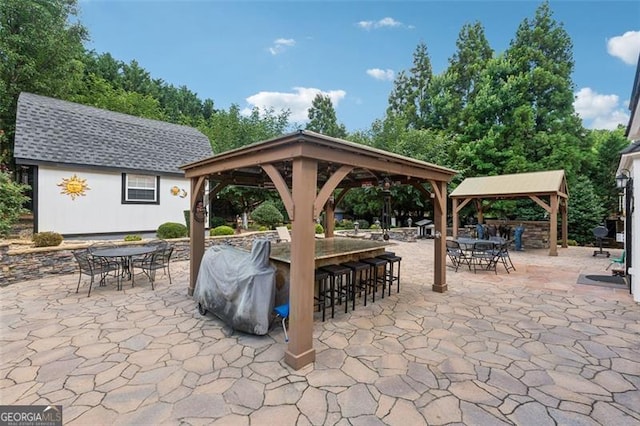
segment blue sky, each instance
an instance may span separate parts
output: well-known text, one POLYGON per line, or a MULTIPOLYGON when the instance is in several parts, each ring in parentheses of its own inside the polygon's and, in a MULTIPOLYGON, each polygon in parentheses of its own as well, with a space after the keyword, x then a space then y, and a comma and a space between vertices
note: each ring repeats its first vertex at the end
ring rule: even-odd
MULTIPOLYGON (((217 107, 226 109, 233 103, 246 110, 256 106, 290 109, 292 122, 305 124, 307 110, 316 94, 321 92, 331 97, 339 120, 351 131, 368 129, 373 121, 384 116, 395 75, 411 67, 413 51, 420 42, 426 43, 435 73, 442 73, 456 50, 455 44, 460 30, 465 23, 481 22, 493 51, 500 53, 506 49, 523 19, 533 19, 540 1, 310 1, 80 0, 80 20, 88 28, 91 39, 87 47, 126 62, 135 60, 153 76, 175 86, 186 86, 202 99, 211 98, 217 107)), ((575 107, 586 127, 613 129, 618 123, 626 125, 629 117, 628 105, 640 51, 640 1, 555 1, 550 3, 554 19, 562 24, 572 40, 575 65, 573 79, 576 97, 575 107)))

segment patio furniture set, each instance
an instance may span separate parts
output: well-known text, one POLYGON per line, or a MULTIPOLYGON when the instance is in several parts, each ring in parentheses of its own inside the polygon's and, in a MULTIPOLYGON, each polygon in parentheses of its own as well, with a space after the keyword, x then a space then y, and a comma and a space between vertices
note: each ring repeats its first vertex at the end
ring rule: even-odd
POLYGON ((497 237, 493 237, 487 240, 470 238, 460 238, 446 241, 446 248, 447 254, 456 273, 461 266, 465 265, 475 273, 480 270, 494 271, 497 275, 497 268, 498 264, 503 265, 507 273, 515 269, 509 254, 509 247, 512 241, 497 237))
POLYGON ((89 298, 93 284, 97 280, 100 286, 106 285, 106 280, 110 276, 116 279, 117 289, 122 291, 122 283, 123 279, 130 280, 133 288, 135 281, 135 269, 138 268, 149 280, 153 290, 157 270, 162 270, 169 278, 170 285, 171 279, 169 264, 174 249, 166 240, 154 240, 144 245, 128 246, 106 245, 94 245, 87 248, 73 251, 74 256, 78 264, 79 270, 79 276, 76 293, 78 293, 83 274, 90 277, 88 296, 89 298))

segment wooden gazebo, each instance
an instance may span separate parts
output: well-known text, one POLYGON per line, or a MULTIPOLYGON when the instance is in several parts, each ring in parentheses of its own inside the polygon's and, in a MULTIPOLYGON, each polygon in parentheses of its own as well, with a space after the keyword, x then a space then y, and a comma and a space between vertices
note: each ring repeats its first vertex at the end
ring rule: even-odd
MULTIPOLYGON (((289 301, 290 305, 290 339, 284 360, 296 370, 316 360, 312 343, 313 321, 314 258, 314 220, 324 208, 327 218, 326 237, 333 237, 333 208, 351 188, 376 185, 385 179, 395 185, 412 185, 428 198, 432 198, 434 206, 435 243, 433 291, 442 292, 447 290, 445 265, 446 257, 445 237, 446 227, 447 184, 455 174, 453 170, 362 145, 308 131, 300 131, 226 152, 182 167, 186 177, 191 179, 191 211, 204 199, 205 182, 209 181, 211 199, 223 188, 230 185, 240 185, 277 189, 292 222, 291 260, 289 301)), ((189 295, 193 294, 204 249, 204 223, 196 220, 197 214, 191 214, 190 230, 191 240, 189 295)))
POLYGON ((458 235, 459 211, 473 200, 477 214, 478 222, 483 223, 483 200, 494 200, 524 198, 530 198, 549 214, 549 241, 550 247, 549 256, 558 256, 557 247, 557 216, 560 211, 562 219, 562 247, 567 248, 567 240, 568 226, 567 222, 568 190, 564 170, 548 171, 467 178, 449 195, 452 200, 453 228, 453 237, 458 235))

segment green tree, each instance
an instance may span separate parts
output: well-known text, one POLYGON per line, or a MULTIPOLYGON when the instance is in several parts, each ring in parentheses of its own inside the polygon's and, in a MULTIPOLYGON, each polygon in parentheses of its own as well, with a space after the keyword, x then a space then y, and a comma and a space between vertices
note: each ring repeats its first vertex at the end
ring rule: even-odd
POLYGON ((619 205, 619 189, 616 189, 615 178, 620 159, 620 151, 629 146, 629 140, 624 136, 625 128, 620 125, 616 130, 612 131, 604 130, 593 130, 588 133, 593 145, 592 154, 588 159, 590 162, 583 167, 594 186, 595 193, 599 195, 607 212, 612 213, 617 212, 619 205))
POLYGON ((332 137, 345 138, 347 134, 345 126, 337 121, 336 113, 331 100, 329 96, 318 93, 312 102, 312 105, 308 112, 309 121, 306 126, 306 129, 332 137))
POLYGON ((197 127, 210 139, 215 153, 220 153, 278 136, 284 133, 288 126, 289 111, 276 114, 273 109, 261 112, 258 108, 254 108, 248 116, 242 114, 238 105, 233 104, 228 110, 215 110, 210 118, 197 127))
POLYGON ((551 169, 564 168, 569 175, 580 172, 580 166, 583 159, 582 153, 587 152, 590 147, 580 120, 575 113, 573 105, 574 97, 573 91, 574 87, 571 77, 574 66, 571 39, 561 24, 554 20, 548 1, 544 2, 537 9, 533 20, 524 19, 505 54, 507 60, 513 68, 513 76, 522 102, 519 106, 525 105, 529 108, 527 112, 530 125, 528 141, 519 141, 522 145, 524 157, 538 169, 551 169))
POLYGON ((264 202, 253 210, 251 214, 252 219, 259 224, 272 228, 282 223, 284 219, 282 214, 275 205, 271 202, 264 202))
POLYGON ((0 81, 0 130, 4 131, 7 137, 0 147, 0 163, 13 168, 13 151, 17 100, 20 93, 26 91, 54 97, 64 97, 75 90, 74 85, 80 80, 82 68, 81 62, 84 51, 82 42, 87 39, 87 30, 76 20, 77 12, 77 0, 1 0, 0 5, 0 81))
POLYGON ((77 94, 68 97, 67 99, 71 101, 100 108, 146 118, 160 120, 165 120, 165 115, 158 100, 150 95, 145 95, 135 92, 129 92, 121 88, 114 88, 109 82, 98 76, 91 74, 84 78, 80 89, 77 94))
POLYGON ((449 60, 449 66, 445 74, 446 78, 443 83, 444 87, 443 91, 447 94, 444 101, 434 107, 440 116, 449 118, 448 129, 450 134, 458 133, 464 129, 467 120, 463 113, 469 102, 473 101, 477 92, 479 80, 489 61, 493 56, 493 51, 485 35, 484 28, 478 21, 473 24, 464 24, 456 42, 457 50, 449 60))
POLYGON ((593 183, 586 176, 578 176, 570 187, 571 191, 571 196, 568 214, 568 237, 576 241, 582 245, 594 242, 593 228, 601 224, 606 217, 606 211, 599 196, 595 192, 593 183))
POLYGON ((413 65, 408 74, 401 70, 394 82, 394 87, 389 99, 389 106, 386 113, 390 116, 398 115, 406 117, 408 125, 416 129, 422 129, 431 127, 430 119, 433 113, 433 107, 429 91, 430 86, 433 75, 432 67, 427 48, 426 43, 420 43, 416 48, 413 55, 413 65))
POLYGON ((0 193, 3 195, 0 198, 0 236, 5 236, 10 232, 11 228, 18 220, 21 214, 25 213, 23 206, 28 200, 25 191, 30 187, 15 182, 9 172, 0 169, 0 193))

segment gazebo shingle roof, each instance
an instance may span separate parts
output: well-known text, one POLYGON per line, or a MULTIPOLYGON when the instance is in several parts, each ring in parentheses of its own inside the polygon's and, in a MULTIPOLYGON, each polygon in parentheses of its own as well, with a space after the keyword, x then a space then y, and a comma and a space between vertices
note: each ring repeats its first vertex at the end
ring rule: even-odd
POLYGON ((125 170, 183 175, 180 165, 212 156, 213 151, 209 139, 198 130, 190 127, 137 117, 34 94, 22 92, 18 101, 14 155, 18 164, 44 164, 49 163, 77 165, 125 170))

